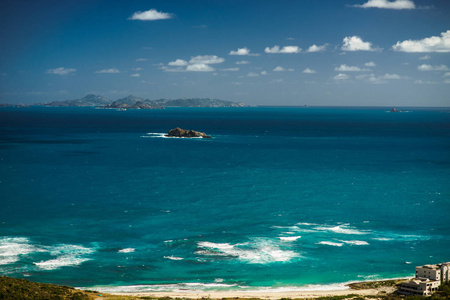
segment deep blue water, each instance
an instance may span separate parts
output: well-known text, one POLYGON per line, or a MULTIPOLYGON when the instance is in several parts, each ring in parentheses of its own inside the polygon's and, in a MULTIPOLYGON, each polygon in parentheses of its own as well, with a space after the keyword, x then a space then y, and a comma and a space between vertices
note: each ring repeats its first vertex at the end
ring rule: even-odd
POLYGON ((359 280, 408 276, 414 274, 414 265, 450 261, 450 110, 409 108, 407 112, 391 113, 386 109, 272 108, 174 108, 163 110, 116 111, 85 108, 34 108, 1 108, 0 116, 0 274, 32 280, 114 291, 197 289, 251 289, 265 287, 307 287, 313 284, 325 286, 359 280), (161 135, 176 126, 207 132, 213 139, 187 139, 165 138, 161 135))

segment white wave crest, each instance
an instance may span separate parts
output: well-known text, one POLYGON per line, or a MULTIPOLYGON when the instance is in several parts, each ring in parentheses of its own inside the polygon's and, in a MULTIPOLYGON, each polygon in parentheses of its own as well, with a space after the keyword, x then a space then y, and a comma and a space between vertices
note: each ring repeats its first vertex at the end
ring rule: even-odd
POLYGON ((146 133, 146 135, 140 137, 147 138, 168 138, 167 133, 146 133))
POLYGON ((2 237, 0 240, 0 265, 5 265, 14 263, 18 261, 21 256, 36 252, 42 252, 43 250, 31 244, 28 238, 20 237, 2 237))
POLYGON ((328 241, 321 241, 315 244, 317 244, 326 245, 339 247, 343 246, 343 243, 332 242, 328 241))
POLYGON ((267 240, 257 240, 252 243, 245 243, 232 245, 227 243, 222 243, 202 242, 198 243, 198 247, 202 249, 195 252, 198 254, 208 256, 218 256, 234 258, 248 263, 259 264, 263 264, 277 262, 287 262, 300 256, 298 253, 290 250, 283 250, 273 243, 267 240))
POLYGON ((56 258, 44 261, 32 263, 43 270, 53 270, 68 266, 74 266, 79 265, 84 262, 90 260, 90 258, 86 256, 96 251, 90 248, 82 247, 84 246, 65 244, 62 244, 54 246, 48 247, 48 250, 52 256, 57 256, 56 258))
POLYGON ((176 260, 182 260, 185 258, 173 256, 164 256, 165 259, 176 260))
POLYGON ((348 224, 342 224, 344 225, 332 226, 320 226, 315 228, 316 230, 323 231, 330 231, 336 233, 342 234, 357 235, 362 235, 370 233, 366 231, 361 231, 354 228, 349 228, 348 224))
POLYGON ((365 241, 355 240, 341 240, 341 242, 352 245, 369 245, 369 243, 365 241))
POLYGON ((301 236, 292 236, 288 237, 277 237, 282 241, 295 241, 301 238, 301 236))
POLYGON ((197 292, 202 291, 215 290, 220 289, 220 290, 233 288, 241 288, 235 284, 213 283, 179 283, 177 284, 146 285, 117 286, 98 286, 86 288, 81 287, 80 289, 94 289, 100 292, 107 293, 126 293, 149 292, 197 292))
POLYGON ((118 253, 130 253, 135 252, 135 248, 126 248, 119 250, 118 253))

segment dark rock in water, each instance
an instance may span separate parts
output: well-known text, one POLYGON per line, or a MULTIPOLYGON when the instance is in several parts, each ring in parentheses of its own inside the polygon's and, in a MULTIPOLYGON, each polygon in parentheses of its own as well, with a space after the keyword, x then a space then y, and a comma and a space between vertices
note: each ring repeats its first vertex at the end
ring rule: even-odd
POLYGON ((198 137, 207 138, 211 138, 211 136, 205 134, 205 133, 192 130, 186 130, 176 127, 178 128, 173 129, 172 128, 166 136, 171 137, 185 137, 189 138, 198 137))
POLYGON ((389 111, 392 112, 401 112, 401 111, 395 108, 393 108, 389 111))

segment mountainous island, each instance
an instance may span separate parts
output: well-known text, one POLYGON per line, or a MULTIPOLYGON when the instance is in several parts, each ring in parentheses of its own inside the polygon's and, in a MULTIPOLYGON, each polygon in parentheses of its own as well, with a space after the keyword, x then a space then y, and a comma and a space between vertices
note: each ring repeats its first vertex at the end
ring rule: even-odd
POLYGON ((193 98, 171 99, 161 99, 153 100, 136 97, 131 95, 114 101, 98 95, 90 94, 80 99, 59 101, 55 101, 39 104, 48 107, 94 107, 120 109, 163 109, 166 107, 245 107, 246 105, 241 102, 235 102, 209 98, 193 98))

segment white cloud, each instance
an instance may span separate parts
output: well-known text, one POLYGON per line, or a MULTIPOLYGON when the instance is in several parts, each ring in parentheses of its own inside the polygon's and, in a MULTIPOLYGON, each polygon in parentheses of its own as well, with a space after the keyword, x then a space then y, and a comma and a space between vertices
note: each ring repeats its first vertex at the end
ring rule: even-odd
POLYGON ((260 75, 254 72, 249 72, 247 75, 247 77, 256 77, 260 75))
POLYGON ((207 64, 205 65, 214 64, 218 64, 223 62, 226 60, 223 58, 221 58, 215 55, 198 55, 200 56, 192 57, 191 56, 191 60, 188 62, 191 64, 207 64))
POLYGON ((433 81, 427 81, 419 80, 415 80, 415 82, 413 83, 418 84, 437 84, 437 82, 433 81))
POLYGON ((237 61, 236 63, 237 65, 248 64, 251 62, 247 61, 237 61))
POLYGON ((375 67, 376 66, 375 62, 368 62, 364 64, 366 67, 375 67))
POLYGON ((184 60, 180 59, 175 59, 177 60, 168 63, 169 66, 187 66, 188 64, 188 62, 184 60))
POLYGON ((163 70, 166 72, 185 72, 186 70, 186 68, 180 67, 174 67, 170 68, 166 66, 164 66, 164 65, 159 68, 163 70))
POLYGON ((354 7, 369 8, 391 9, 395 9, 399 10, 404 9, 415 9, 416 7, 413 1, 411 0, 396 0, 392 1, 388 0, 367 0, 369 1, 361 5, 354 5, 354 7))
POLYGON ((130 77, 140 77, 140 74, 138 73, 134 73, 136 74, 131 74, 130 77))
POLYGON ((446 77, 450 77, 450 72, 447 72, 442 76, 446 77))
POLYGON ((326 50, 327 44, 326 44, 319 46, 318 46, 314 44, 315 45, 310 46, 306 52, 312 53, 315 52, 321 52, 326 50))
POLYGON ((364 80, 368 82, 368 83, 377 84, 383 84, 388 83, 388 80, 397 80, 404 79, 407 77, 403 77, 397 74, 393 74, 386 73, 386 74, 381 76, 377 76, 373 74, 369 74, 359 75, 355 77, 356 79, 360 80, 364 80))
POLYGON ((244 55, 251 56, 258 56, 258 54, 254 54, 250 52, 252 51, 246 47, 242 48, 238 48, 238 50, 234 51, 233 50, 229 52, 229 55, 233 55, 246 56, 244 55))
POLYGON ((446 79, 445 78, 444 83, 449 84, 450 84, 450 79, 446 79))
POLYGON ((215 69, 208 65, 204 63, 193 63, 195 64, 188 65, 186 69, 186 71, 199 72, 210 72, 215 71, 215 69))
POLYGON ((349 79, 349 76, 345 74, 341 73, 338 74, 332 78, 335 80, 345 80, 349 79))
POLYGON ((140 71, 143 69, 139 67, 131 69, 134 71, 140 71))
POLYGON ((76 72, 76 69, 72 68, 68 68, 60 67, 58 68, 53 69, 49 69, 45 72, 48 74, 65 75, 71 74, 76 72))
POLYGON ((403 78, 399 75, 395 74, 390 74, 386 73, 386 74, 381 77, 381 78, 391 80, 396 80, 401 79, 403 78))
POLYGON ((294 69, 292 68, 286 69, 280 66, 278 66, 274 68, 273 71, 276 72, 290 71, 294 71, 294 69))
POLYGON ((96 73, 111 74, 115 74, 120 73, 120 70, 119 70, 115 68, 111 68, 109 69, 105 69, 94 72, 96 73))
POLYGON ((435 65, 423 64, 419 66, 418 65, 418 70, 423 71, 447 71, 450 69, 445 65, 435 65))
POLYGON ((173 18, 173 15, 169 13, 159 12, 158 11, 154 9, 149 9, 151 10, 141 12, 141 11, 134 12, 133 15, 128 18, 131 20, 152 21, 158 20, 169 19, 173 18))
POLYGON ((226 69, 222 69, 222 71, 238 71, 241 69, 239 68, 224 68, 226 69))
POLYGON ((303 70, 302 73, 311 74, 318 73, 316 71, 309 68, 307 68, 303 70))
POLYGON ((263 70, 262 72, 261 70, 261 75, 267 75, 268 74, 267 71, 263 70))
POLYGON ((357 72, 370 71, 367 69, 362 69, 358 67, 354 66, 348 66, 344 64, 337 67, 336 66, 335 71, 344 72, 357 72))
POLYGON ((148 59, 146 58, 139 58, 135 60, 138 62, 143 61, 148 61, 148 59))
POLYGON ((419 58, 419 60, 428 60, 432 58, 428 55, 426 55, 424 56, 419 58))
POLYGON ((372 43, 368 42, 364 42, 359 36, 352 36, 348 37, 343 38, 343 46, 340 48, 344 51, 373 51, 382 50, 377 48, 373 48, 372 43))
POLYGON ((297 46, 285 46, 282 48, 276 45, 277 46, 271 47, 273 48, 266 47, 264 51, 266 52, 264 53, 300 53, 301 50, 302 49, 297 46))
POLYGON ((434 36, 420 40, 406 40, 402 42, 397 41, 396 45, 392 46, 393 50, 397 51, 406 52, 450 52, 450 29, 445 32, 441 32, 441 36, 434 36))

